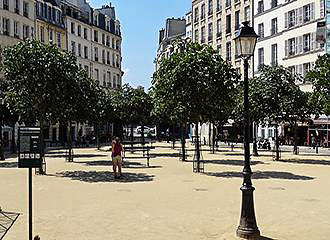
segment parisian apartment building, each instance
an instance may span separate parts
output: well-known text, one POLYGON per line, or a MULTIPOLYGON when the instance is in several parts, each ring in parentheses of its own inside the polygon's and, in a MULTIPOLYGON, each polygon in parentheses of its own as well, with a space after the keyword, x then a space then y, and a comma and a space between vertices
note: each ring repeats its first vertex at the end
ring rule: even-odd
MULTIPOLYGON (((47 44, 53 44, 63 51, 69 51, 76 55, 77 59, 77 64, 82 68, 103 87, 116 88, 121 88, 123 72, 121 68, 122 57, 121 54, 121 44, 122 40, 120 22, 116 17, 115 7, 110 4, 96 9, 92 8, 86 0, 0 0, 0 46, 7 46, 12 45, 29 38, 34 38, 47 44)), ((46 131, 45 139, 56 141, 66 138, 65 127, 61 131, 61 126, 56 124, 49 126, 49 131, 46 131)), ((11 127, 4 127, 3 136, 7 136, 11 139, 11 127)), ((73 131, 76 135, 81 126, 75 125, 73 131)), ((83 126, 83 134, 86 134, 88 126, 83 126)))

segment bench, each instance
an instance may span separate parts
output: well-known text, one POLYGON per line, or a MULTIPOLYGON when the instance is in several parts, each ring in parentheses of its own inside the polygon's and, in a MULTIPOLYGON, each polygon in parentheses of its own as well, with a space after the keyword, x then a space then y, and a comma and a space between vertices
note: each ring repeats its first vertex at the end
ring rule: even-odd
POLYGON ((124 154, 123 158, 125 158, 125 151, 127 150, 142 151, 143 153, 143 157, 145 157, 145 152, 146 150, 147 167, 149 167, 150 154, 150 150, 156 148, 153 146, 132 146, 134 147, 128 146, 130 147, 124 147, 124 154))

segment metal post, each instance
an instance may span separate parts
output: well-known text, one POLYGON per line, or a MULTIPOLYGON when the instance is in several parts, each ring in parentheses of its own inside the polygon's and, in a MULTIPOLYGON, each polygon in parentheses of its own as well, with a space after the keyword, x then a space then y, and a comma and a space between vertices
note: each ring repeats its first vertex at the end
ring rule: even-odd
POLYGON ((252 185, 251 177, 252 173, 250 165, 250 161, 249 128, 249 112, 248 89, 248 61, 247 57, 244 61, 244 160, 243 179, 244 179, 242 187, 240 188, 242 192, 242 203, 241 212, 240 223, 236 232, 237 236, 244 239, 255 240, 259 239, 260 235, 260 231, 258 229, 255 216, 254 207, 253 192, 255 189, 252 185))
POLYGON ((29 171, 29 240, 32 240, 32 169, 30 166, 29 171))

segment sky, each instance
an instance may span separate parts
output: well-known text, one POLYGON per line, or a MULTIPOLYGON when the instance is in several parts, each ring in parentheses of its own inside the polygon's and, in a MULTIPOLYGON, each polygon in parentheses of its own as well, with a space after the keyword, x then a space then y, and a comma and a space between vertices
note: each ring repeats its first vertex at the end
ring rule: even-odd
POLYGON ((165 22, 167 18, 176 17, 174 18, 184 17, 186 12, 191 8, 192 0, 108 0, 89 0, 90 5, 94 8, 98 8, 103 5, 107 5, 111 2, 116 11, 116 17, 121 21, 122 43, 122 56, 123 60, 122 65, 122 70, 125 72, 123 78, 123 83, 128 83, 134 87, 143 86, 147 89, 151 86, 151 78, 155 68, 154 61, 158 46, 159 30, 165 27, 165 22))

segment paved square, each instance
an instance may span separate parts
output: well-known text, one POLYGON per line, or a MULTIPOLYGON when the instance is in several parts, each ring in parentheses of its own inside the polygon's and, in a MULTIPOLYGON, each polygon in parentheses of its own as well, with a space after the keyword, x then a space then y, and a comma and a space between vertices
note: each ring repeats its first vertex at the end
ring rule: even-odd
MULTIPOLYGON (((73 163, 65 162, 62 150, 47 154, 47 176, 33 176, 34 206, 34 235, 39 234, 42 240, 66 240, 70 239, 87 240, 156 240, 182 240, 233 239, 239 220, 241 201, 241 193, 239 189, 242 183, 243 152, 241 148, 235 148, 233 153, 229 148, 223 146, 215 155, 209 153, 209 147, 203 146, 203 157, 206 161, 204 174, 192 173, 193 146, 189 145, 189 162, 181 162, 178 158, 178 149, 172 150, 167 143, 158 143, 156 150, 152 151, 154 158, 150 159, 151 168, 145 167, 146 160, 138 157, 140 153, 128 154, 124 171, 125 177, 121 180, 114 180, 108 152, 92 149, 75 149, 76 158, 73 163)), ((258 226, 264 239, 289 240, 328 240, 330 235, 330 156, 316 156, 303 152, 297 157, 288 152, 282 154, 283 162, 273 162, 270 152, 260 152, 260 157, 252 157, 253 183, 256 188, 255 195, 255 207, 258 226)), ((0 205, 4 210, 23 213, 4 239, 8 240, 27 239, 27 225, 28 213, 27 190, 28 170, 16 168, 16 159, 9 159, 0 163, 1 178, 0 185, 1 192, 0 205)))

